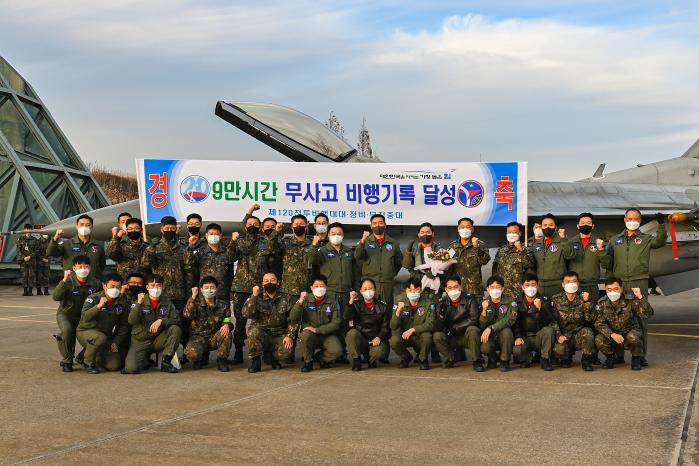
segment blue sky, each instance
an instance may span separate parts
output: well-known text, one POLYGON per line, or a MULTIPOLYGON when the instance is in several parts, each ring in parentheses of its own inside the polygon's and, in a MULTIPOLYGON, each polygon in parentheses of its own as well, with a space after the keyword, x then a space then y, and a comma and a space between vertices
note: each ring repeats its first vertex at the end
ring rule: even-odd
POLYGON ((531 178, 570 180, 589 176, 602 161, 612 170, 679 155, 699 137, 699 40, 696 29, 699 7, 688 1, 460 1, 259 2, 106 0, 102 1, 0 0, 3 17, 0 33, 0 53, 31 82, 84 160, 132 172, 135 157, 283 160, 280 155, 212 115, 216 100, 270 101, 295 108, 323 121, 333 109, 345 126, 347 139, 354 143, 362 117, 366 117, 376 152, 385 161, 474 161, 529 160, 531 178))

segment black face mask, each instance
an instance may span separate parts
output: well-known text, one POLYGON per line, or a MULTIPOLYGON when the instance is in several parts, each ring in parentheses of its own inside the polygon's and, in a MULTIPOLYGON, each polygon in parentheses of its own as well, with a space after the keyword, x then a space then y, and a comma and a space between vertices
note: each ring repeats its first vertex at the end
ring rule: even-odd
POLYGON ((170 241, 174 240, 176 235, 176 231, 163 231, 162 234, 164 239, 170 241))
POLYGON ((141 232, 139 231, 131 231, 126 233, 129 239, 133 240, 137 240, 141 238, 141 232))
POLYGON ((582 225, 578 228, 581 234, 587 235, 591 233, 593 228, 591 225, 582 225))
POLYGON ((277 284, 275 283, 267 283, 263 285, 263 287, 264 291, 271 294, 275 292, 277 289, 277 284))
POLYGON ((386 227, 384 226, 379 226, 372 228, 372 232, 376 235, 383 235, 385 232, 386 227))
POLYGON ((543 232, 544 236, 548 238, 553 237, 556 231, 556 229, 549 227, 547 228, 543 228, 543 232))
POLYGON ((428 244, 432 242, 433 236, 434 235, 427 235, 420 237, 421 242, 424 244, 428 244))
POLYGON ((293 231, 294 235, 299 236, 303 235, 305 232, 306 228, 301 226, 295 226, 297 227, 293 227, 293 231))
POLYGON ((200 233, 201 227, 195 226, 192 226, 188 227, 188 230, 191 235, 197 235, 200 233))
POLYGON ((263 232, 265 236, 270 236, 274 230, 273 228, 270 228, 263 231, 263 232))
POLYGON ((246 230, 248 234, 255 235, 259 233, 259 227, 253 226, 249 226, 251 227, 247 227, 246 230))
POLYGON ((137 296, 139 294, 148 292, 145 286, 135 285, 132 286, 129 286, 129 291, 133 296, 137 296))

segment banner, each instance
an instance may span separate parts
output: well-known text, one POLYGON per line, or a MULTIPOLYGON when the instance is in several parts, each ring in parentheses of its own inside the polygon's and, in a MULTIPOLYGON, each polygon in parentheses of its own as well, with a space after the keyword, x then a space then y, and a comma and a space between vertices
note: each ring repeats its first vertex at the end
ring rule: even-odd
POLYGON ((512 221, 526 223, 527 209, 527 162, 467 163, 316 163, 137 159, 137 169, 142 218, 145 224, 158 223, 163 216, 170 215, 183 223, 189 213, 197 212, 207 221, 240 222, 251 204, 258 203, 262 207, 257 216, 270 216, 287 223, 294 214, 303 214, 311 219, 318 213, 325 212, 331 220, 349 224, 367 224, 372 213, 382 213, 391 225, 416 225, 428 221, 435 225, 454 225, 460 217, 469 217, 478 225, 504 225, 512 221))

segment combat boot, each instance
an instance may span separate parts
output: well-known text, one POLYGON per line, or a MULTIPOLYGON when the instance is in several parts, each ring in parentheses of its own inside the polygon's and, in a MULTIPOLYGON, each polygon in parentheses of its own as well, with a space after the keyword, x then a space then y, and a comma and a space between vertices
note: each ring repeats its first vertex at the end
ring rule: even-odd
POLYGON ((280 361, 273 357, 271 360, 271 365, 272 369, 279 370, 277 369, 282 369, 282 365, 280 362, 280 361))
POLYGON ((409 367, 410 361, 409 359, 403 359, 400 361, 399 368, 403 369, 409 367))
POLYGON ((62 371, 65 372, 73 372, 73 367, 72 363, 61 363, 62 371))
POLYGON ((434 349, 432 349, 431 352, 431 356, 432 362, 437 363, 443 362, 442 361, 441 356, 438 350, 434 349))
POLYGON ((231 364, 235 365, 239 365, 243 363, 243 345, 241 344, 236 344, 235 347, 235 351, 234 356, 231 362, 231 364))
POLYGON ((262 371, 261 370, 261 359, 260 355, 255 357, 251 358, 250 365, 248 369, 249 374, 250 373, 254 373, 262 371))
POLYGON ((180 372, 178 370, 178 369, 173 366, 171 362, 173 356, 163 356, 161 364, 161 372, 174 373, 180 372))
POLYGON ((88 367, 84 361, 84 354, 85 350, 83 348, 75 357, 75 361, 76 363, 82 365, 86 370, 88 367))
POLYGON ((618 353, 613 356, 613 362, 616 364, 624 364, 625 362, 623 353, 618 353))
POLYGON ((545 358, 541 358, 540 361, 541 368, 545 371, 551 371, 553 370, 553 366, 550 360, 550 359, 545 358))
POLYGON ((448 369, 454 367, 454 361, 452 360, 446 360, 442 362, 442 368, 448 369))
POLYGON ((642 366, 642 357, 640 356, 632 356, 632 358, 631 369, 637 371, 637 370, 641 370, 642 366))
POLYGON ((488 356, 487 369, 493 369, 497 368, 497 362, 495 356, 488 356))
POLYGON ((228 360, 225 358, 219 358, 221 357, 217 358, 217 367, 219 371, 224 372, 228 372, 230 369, 228 364, 228 360))
POLYGON ((352 372, 353 371, 361 371, 362 369, 362 362, 361 358, 353 358, 352 372))
POLYGON ((101 372, 99 368, 94 364, 90 364, 87 370, 87 373, 92 374, 98 374, 101 372))
POLYGON ((29 296, 29 292, 27 287, 24 287, 23 290, 24 290, 22 296, 29 296))
POLYGON ((605 369, 613 369, 614 367, 614 359, 615 359, 614 355, 610 354, 604 356, 606 358, 602 367, 605 369))
POLYGON ((426 360, 421 362, 419 369, 422 370, 429 370, 429 364, 427 360, 427 358, 425 358, 426 360))
POLYGON ((581 364, 582 362, 582 367, 584 371, 593 371, 592 360, 592 356, 584 355, 583 354, 581 364))
POLYGON ((309 372, 313 371, 313 363, 312 361, 310 362, 305 362, 302 368, 301 367, 301 372, 309 372))
POLYGON ((569 357, 562 360, 561 361, 561 367, 565 368, 569 368, 572 367, 572 357, 569 357))
POLYGON ((649 364, 646 359, 645 356, 642 356, 640 362, 642 367, 647 367, 649 364))
POLYGON ((473 367, 474 371, 479 372, 484 372, 485 370, 484 366, 483 365, 483 361, 481 360, 476 360, 475 362, 474 360, 473 367))
POLYGON ((49 289, 48 287, 44 287, 44 295, 48 296, 49 294, 49 289))
POLYGON ((36 295, 39 296, 43 295, 42 291, 40 287, 37 287, 36 295))
POLYGON ((503 372, 507 372, 511 371, 511 369, 508 361, 501 361, 500 364, 500 371, 503 372))
POLYGON ((468 360, 465 349, 461 348, 454 350, 454 362, 458 362, 460 361, 467 362, 468 360))

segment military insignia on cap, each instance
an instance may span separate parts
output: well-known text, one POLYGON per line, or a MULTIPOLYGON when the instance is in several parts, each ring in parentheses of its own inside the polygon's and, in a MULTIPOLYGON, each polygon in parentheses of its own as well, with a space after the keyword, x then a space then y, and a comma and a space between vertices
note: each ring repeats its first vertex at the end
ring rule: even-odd
POLYGON ((636 245, 640 245, 642 242, 642 238, 638 237, 637 236, 634 240, 634 242, 636 245))

